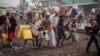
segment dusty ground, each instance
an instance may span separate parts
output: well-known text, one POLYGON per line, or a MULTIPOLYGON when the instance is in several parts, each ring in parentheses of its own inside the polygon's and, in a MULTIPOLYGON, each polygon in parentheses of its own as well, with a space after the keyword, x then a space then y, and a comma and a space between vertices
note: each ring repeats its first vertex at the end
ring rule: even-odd
POLYGON ((85 49, 89 38, 90 37, 84 34, 80 33, 78 34, 79 36, 79 41, 74 45, 73 46, 71 42, 73 41, 69 40, 66 40, 64 46, 58 47, 52 49, 48 48, 42 48, 44 47, 40 48, 33 48, 31 41, 28 42, 27 47, 26 47, 22 44, 24 44, 24 41, 19 39, 17 39, 15 38, 14 46, 11 48, 2 48, 2 52, 1 56, 97 56, 97 53, 96 48, 94 44, 92 44, 90 49, 91 53, 87 53, 86 54, 85 49))
POLYGON ((13 47, 9 49, 7 48, 3 48, 2 51, 2 55, 0 56, 96 56, 97 53, 96 48, 94 45, 95 44, 92 44, 90 49, 91 53, 86 53, 85 50, 88 40, 89 37, 88 36, 83 34, 79 34, 79 41, 74 45, 72 45, 71 40, 65 41, 65 45, 60 47, 57 47, 53 49, 47 48, 32 48, 32 44, 30 40, 29 43, 28 43, 26 48, 23 44, 24 41, 22 40, 16 40, 14 46, 13 47))

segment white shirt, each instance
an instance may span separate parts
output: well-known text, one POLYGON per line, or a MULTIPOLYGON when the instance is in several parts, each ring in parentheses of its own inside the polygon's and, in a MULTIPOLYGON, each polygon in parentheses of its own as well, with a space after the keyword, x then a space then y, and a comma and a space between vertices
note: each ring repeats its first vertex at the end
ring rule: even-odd
POLYGON ((55 17, 55 13, 54 13, 50 16, 49 20, 51 21, 51 25, 52 27, 56 27, 56 26, 58 23, 59 18, 57 17, 55 17))
POLYGON ((58 23, 59 19, 59 17, 54 17, 53 20, 53 27, 56 27, 58 23))
POLYGON ((50 12, 48 11, 47 10, 46 15, 50 15, 50 12))
POLYGON ((38 19, 40 20, 36 21, 35 25, 36 29, 38 29, 42 23, 42 20, 38 19))

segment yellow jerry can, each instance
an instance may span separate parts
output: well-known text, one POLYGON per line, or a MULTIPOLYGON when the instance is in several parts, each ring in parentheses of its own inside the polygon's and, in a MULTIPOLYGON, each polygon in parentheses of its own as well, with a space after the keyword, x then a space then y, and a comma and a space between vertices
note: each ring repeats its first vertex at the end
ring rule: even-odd
POLYGON ((22 39, 23 39, 23 30, 24 29, 20 28, 17 35, 17 38, 22 39))
POLYGON ((32 33, 31 29, 24 29, 23 32, 23 39, 28 40, 29 40, 33 39, 32 34, 32 33))
POLYGON ((6 33, 3 33, 3 45, 7 44, 8 36, 6 33))

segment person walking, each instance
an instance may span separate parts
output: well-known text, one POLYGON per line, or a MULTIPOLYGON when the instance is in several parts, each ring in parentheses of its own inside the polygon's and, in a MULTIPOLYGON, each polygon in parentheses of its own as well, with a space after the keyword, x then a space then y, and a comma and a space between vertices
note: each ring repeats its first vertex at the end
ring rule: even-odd
POLYGON ((57 28, 58 37, 57 41, 57 45, 58 47, 61 39, 62 39, 61 44, 63 47, 63 43, 66 37, 66 35, 64 31, 64 23, 63 25, 64 21, 64 18, 66 17, 62 16, 59 16, 58 29, 57 28))
POLYGON ((70 35, 67 39, 68 41, 71 37, 72 39, 72 44, 75 44, 76 40, 75 37, 74 33, 75 35, 76 25, 76 19, 71 19, 71 20, 68 26, 70 35))
POLYGON ((97 38, 96 37, 97 34, 99 30, 98 25, 96 21, 96 20, 93 19, 91 22, 91 30, 89 31, 90 35, 90 39, 88 43, 86 48, 86 52, 89 53, 90 52, 89 49, 93 41, 95 43, 98 53, 100 53, 100 49, 97 38))
POLYGON ((2 35, 6 29, 5 27, 6 25, 5 26, 6 20, 6 16, 2 15, 4 16, 0 16, 0 56, 2 53, 1 49, 3 44, 2 42, 3 42, 2 38, 3 36, 2 35))
POLYGON ((71 37, 72 39, 72 44, 75 44, 76 38, 75 40, 75 36, 74 33, 75 35, 76 25, 76 21, 78 14, 78 6, 74 7, 76 8, 73 7, 71 12, 70 19, 71 17, 70 22, 68 26, 70 35, 67 39, 68 41, 71 37))
POLYGON ((9 22, 10 26, 9 24, 8 31, 8 39, 10 47, 12 46, 12 41, 13 43, 15 31, 17 24, 15 17, 14 18, 13 14, 9 15, 12 17, 8 18, 9 22))

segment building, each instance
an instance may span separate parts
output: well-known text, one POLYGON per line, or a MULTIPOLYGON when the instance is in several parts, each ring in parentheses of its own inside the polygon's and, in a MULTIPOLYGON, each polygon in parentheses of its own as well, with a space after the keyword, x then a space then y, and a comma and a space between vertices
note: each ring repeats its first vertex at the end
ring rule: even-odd
POLYGON ((24 10, 27 9, 28 5, 27 1, 25 0, 20 0, 20 10, 24 10))
POLYGON ((58 6, 63 4, 64 6, 64 3, 60 0, 40 0, 42 3, 44 8, 45 7, 49 7, 54 6, 58 6))
POLYGON ((86 16, 89 12, 90 12, 92 8, 98 8, 100 4, 100 3, 98 3, 100 0, 60 0, 66 5, 61 5, 64 6, 73 6, 73 4, 77 4, 79 7, 79 9, 80 11, 85 13, 86 16), (99 4, 99 5, 98 6, 98 4, 99 4))
POLYGON ((62 5, 62 6, 73 6, 73 4, 77 4, 79 6, 79 11, 84 12, 86 16, 91 11, 92 8, 97 8, 100 7, 100 0, 40 0, 42 2, 43 6, 45 6, 45 7, 49 7, 49 6, 59 6, 59 5, 62 5), (99 3, 98 2, 99 2, 99 3), (98 5, 99 4, 99 5, 98 5))

